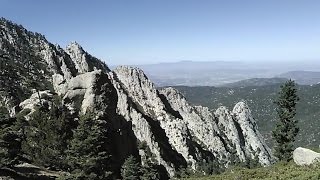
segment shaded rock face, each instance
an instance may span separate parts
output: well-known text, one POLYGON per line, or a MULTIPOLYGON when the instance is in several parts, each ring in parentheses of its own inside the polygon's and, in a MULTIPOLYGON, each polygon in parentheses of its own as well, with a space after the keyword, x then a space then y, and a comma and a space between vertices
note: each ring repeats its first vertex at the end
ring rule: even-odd
POLYGON ((160 99, 157 95, 158 93, 153 84, 149 81, 141 70, 128 67, 118 67, 115 71, 111 73, 116 88, 118 92, 118 96, 117 111, 119 115, 123 117, 128 121, 132 122, 133 128, 135 135, 139 141, 147 144, 153 156, 155 156, 157 163, 165 167, 170 175, 174 175, 175 170, 180 166, 186 166, 187 164, 186 160, 178 151, 185 151, 186 146, 176 150, 173 148, 172 144, 178 144, 178 143, 186 145, 185 136, 178 131, 177 138, 171 138, 175 135, 170 134, 170 128, 184 128, 183 125, 179 125, 175 117, 165 111, 164 106, 160 99), (170 125, 165 124, 164 121, 170 121, 170 125))
POLYGON ((315 163, 320 162, 320 153, 318 153, 309 149, 300 147, 297 147, 293 152, 293 158, 294 162, 298 165, 310 165, 315 163))
MULTIPOLYGON (((63 104, 74 114, 83 114, 89 112, 93 112, 97 115, 97 119, 102 119, 107 121, 110 143, 110 147, 115 166, 119 168, 126 158, 131 154, 138 156, 143 160, 149 160, 171 176, 181 167, 191 166, 194 170, 204 161, 215 161, 225 168, 236 161, 245 162, 255 159, 262 165, 269 165, 272 160, 269 148, 265 145, 249 109, 245 103, 239 102, 231 112, 226 107, 221 107, 214 112, 205 107, 197 106, 191 106, 179 92, 172 88, 157 90, 154 85, 140 69, 123 66, 118 67, 112 72, 103 62, 84 51, 78 43, 72 43, 64 50, 47 42, 43 36, 28 31, 23 28, 1 18, 0 28, 2 35, 0 39, 0 45, 5 53, 10 55, 10 60, 19 65, 24 63, 23 59, 14 57, 10 50, 18 50, 25 49, 22 54, 28 49, 32 49, 33 55, 25 55, 29 58, 36 56, 36 60, 32 61, 33 68, 38 68, 39 72, 34 77, 38 78, 42 89, 33 89, 24 83, 28 77, 21 80, 19 88, 29 90, 24 93, 26 98, 16 98, 17 94, 0 94, 0 100, 1 104, 20 111, 30 109, 28 116, 40 102, 39 94, 43 102, 50 102, 54 95, 60 96, 63 104)), ((18 113, 12 110, 13 114, 18 113)))
POLYGON ((237 158, 243 162, 257 158, 260 164, 265 165, 269 165, 272 161, 273 157, 271 155, 270 150, 265 143, 257 128, 256 124, 247 105, 243 102, 237 103, 231 113, 226 107, 221 107, 213 114, 208 108, 199 106, 194 107, 190 106, 184 97, 176 90, 172 88, 166 88, 160 91, 167 99, 172 108, 179 113, 180 113, 189 130, 196 141, 204 146, 204 148, 213 153, 213 155, 219 159, 228 162, 233 158, 237 158))

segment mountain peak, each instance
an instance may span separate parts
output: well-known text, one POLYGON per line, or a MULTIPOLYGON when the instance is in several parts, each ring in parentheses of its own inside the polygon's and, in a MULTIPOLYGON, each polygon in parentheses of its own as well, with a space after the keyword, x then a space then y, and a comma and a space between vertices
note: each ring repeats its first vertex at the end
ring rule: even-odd
POLYGON ((99 69, 101 69, 108 72, 110 71, 106 64, 105 64, 100 60, 92 56, 84 50, 80 44, 75 41, 72 41, 66 48, 66 52, 71 58, 74 61, 76 68, 80 74, 92 71, 99 69))
POLYGON ((233 111, 240 112, 244 110, 249 110, 249 108, 245 101, 241 101, 237 103, 234 107, 233 111))
POLYGON ((82 47, 78 42, 74 41, 70 42, 67 46, 66 49, 70 51, 78 51, 83 52, 84 51, 82 47))

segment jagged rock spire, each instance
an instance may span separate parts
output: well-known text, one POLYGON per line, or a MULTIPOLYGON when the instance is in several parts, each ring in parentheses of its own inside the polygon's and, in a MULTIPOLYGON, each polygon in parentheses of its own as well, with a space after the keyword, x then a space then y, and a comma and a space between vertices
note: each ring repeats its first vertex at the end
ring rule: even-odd
POLYGON ((80 74, 83 73, 89 72, 91 71, 100 69, 105 71, 107 72, 111 71, 110 70, 105 63, 104 63, 100 60, 92 56, 85 51, 83 49, 76 41, 72 41, 66 48, 66 52, 71 58, 74 61, 76 68, 80 74))

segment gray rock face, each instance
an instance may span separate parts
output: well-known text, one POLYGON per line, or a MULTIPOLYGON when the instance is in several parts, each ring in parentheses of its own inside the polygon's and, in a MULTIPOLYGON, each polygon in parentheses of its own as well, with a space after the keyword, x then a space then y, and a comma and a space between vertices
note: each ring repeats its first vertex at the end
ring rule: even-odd
POLYGON ((199 144, 203 144, 206 150, 210 151, 215 157, 222 158, 222 154, 229 158, 230 154, 227 149, 227 148, 219 135, 221 134, 216 122, 215 116, 210 112, 208 108, 199 106, 193 108, 180 93, 176 90, 172 88, 167 88, 160 91, 160 92, 167 100, 175 112, 180 114, 182 120, 186 123, 187 127, 190 132, 194 137, 192 138, 197 140, 199 144))
POLYGON ((172 152, 181 154, 185 161, 195 169, 199 162, 209 156, 219 162, 228 164, 232 163, 232 159, 236 158, 244 162, 258 158, 259 163, 263 165, 269 165, 273 159, 268 148, 265 144, 261 136, 258 132, 250 111, 244 103, 237 104, 232 113, 223 107, 217 110, 216 113, 211 113, 209 109, 205 107, 192 107, 181 94, 172 88, 167 88, 158 92, 153 83, 149 81, 143 72, 140 69, 121 66, 115 69, 112 75, 119 98, 117 108, 118 113, 133 123, 134 127, 139 127, 132 129, 139 141, 147 143, 151 150, 158 158, 158 162, 168 169, 171 175, 176 167, 165 160, 159 152, 163 148, 158 146, 157 138, 149 138, 157 135, 151 127, 154 122, 158 123, 158 127, 164 130, 165 135, 168 139, 167 144, 172 152))
POLYGON ((92 56, 83 50, 83 49, 78 43, 74 42, 72 42, 66 47, 66 51, 69 56, 70 56, 74 63, 76 68, 80 74, 100 69, 105 71, 108 72, 110 71, 106 64, 101 61, 98 59, 92 56))
MULTIPOLYGON (((53 96, 52 92, 51 92, 48 90, 45 91, 35 92, 30 96, 30 98, 25 100, 19 104, 19 109, 24 110, 27 112, 25 116, 26 120, 29 120, 32 113, 35 112, 36 107, 40 107, 40 105, 45 105, 51 108, 51 104, 53 96)), ((14 111, 13 113, 15 114, 16 112, 14 111)))
POLYGON ((76 112, 80 112, 84 114, 89 110, 92 111, 101 110, 101 106, 107 106, 113 103, 107 99, 112 99, 111 95, 114 96, 117 94, 108 94, 112 91, 113 87, 109 78, 108 75, 101 70, 98 70, 82 74, 81 74, 68 80, 67 82, 54 85, 55 90, 59 95, 63 97, 64 102, 72 111, 76 112))
POLYGON ((198 143, 205 145, 205 147, 217 157, 225 157, 224 161, 230 161, 232 152, 236 152, 236 155, 239 160, 244 162, 248 160, 251 160, 257 157, 261 165, 269 165, 272 161, 273 157, 271 155, 270 150, 266 145, 262 137, 258 131, 256 124, 247 105, 243 101, 236 104, 232 112, 229 112, 227 108, 223 107, 219 108, 215 113, 211 113, 208 108, 199 106, 194 107, 190 106, 184 97, 176 90, 172 88, 165 88, 160 93, 167 97, 168 101, 174 110, 180 113, 182 117, 187 123, 187 125, 190 130, 191 134, 195 136, 198 143))
POLYGON ((239 145, 243 144, 245 145, 241 148, 243 149, 246 156, 250 158, 255 158, 256 155, 259 160, 260 164, 265 165, 269 165, 272 161, 271 151, 264 141, 263 138, 259 132, 256 123, 251 114, 251 112, 248 106, 243 102, 238 102, 235 106, 233 110, 235 124, 239 126, 238 132, 242 137, 239 137, 245 141, 239 145))
POLYGON ((134 133, 139 141, 147 143, 151 151, 157 158, 158 163, 164 166, 168 171, 170 175, 174 175, 175 170, 181 165, 186 165, 186 159, 190 159, 190 161, 194 161, 193 157, 189 154, 189 148, 187 144, 187 139, 189 138, 186 131, 187 129, 185 123, 171 114, 167 113, 165 109, 165 106, 158 95, 158 91, 154 87, 153 83, 149 81, 141 70, 123 66, 115 69, 113 73, 114 84, 118 92, 118 96, 119 96, 117 108, 119 114, 124 117, 128 121, 132 121, 134 133), (178 131, 174 131, 174 129, 178 129, 178 131))
POLYGON ((317 162, 320 162, 320 153, 318 153, 309 149, 304 148, 300 147, 297 147, 293 152, 293 156, 294 162, 298 165, 310 165, 317 162))
MULTIPOLYGON (((99 118, 107 121, 109 136, 111 142, 112 156, 115 160, 116 166, 120 167, 126 157, 131 154, 140 155, 142 160, 149 160, 165 169, 169 175, 173 176, 180 167, 189 167, 196 169, 203 161, 213 161, 222 166, 226 167, 237 161, 245 162, 257 159, 260 164, 269 165, 273 158, 259 133, 255 122, 247 105, 242 102, 238 103, 231 112, 223 106, 213 112, 206 107, 192 106, 188 103, 181 93, 172 88, 163 89, 159 91, 140 69, 121 66, 112 71, 101 61, 84 51, 78 43, 72 43, 64 50, 47 42, 44 37, 27 31, 21 27, 2 20, 0 24, 0 29, 4 36, 0 37, 0 45, 6 52, 11 48, 18 50, 23 48, 32 49, 37 56, 41 72, 38 78, 43 88, 39 92, 42 100, 49 103, 54 95, 60 96, 64 105, 74 114, 82 114, 92 110, 99 118), (17 41, 17 37, 24 39, 23 43, 17 41)), ((13 100, 13 96, 5 96, 0 93, 0 104, 11 104, 10 108, 17 104, 22 110, 30 109, 30 115, 39 103, 39 94, 33 91, 27 86, 22 86, 27 83, 22 81, 20 85, 22 90, 29 90, 27 99, 17 99, 13 100)), ((13 61, 18 64, 21 59, 12 57, 13 61)))
POLYGON ((78 72, 73 61, 71 59, 59 46, 55 46, 49 43, 45 40, 40 40, 40 41, 36 43, 41 47, 41 50, 39 54, 45 62, 47 64, 48 70, 55 74, 60 74, 62 75, 64 79, 69 79, 77 75, 78 72))

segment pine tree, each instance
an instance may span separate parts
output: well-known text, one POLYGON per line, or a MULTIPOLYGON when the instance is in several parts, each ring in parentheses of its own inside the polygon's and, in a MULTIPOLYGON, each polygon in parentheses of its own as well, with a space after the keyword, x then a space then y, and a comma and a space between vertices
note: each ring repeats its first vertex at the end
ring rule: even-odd
POLYGON ((25 133, 26 138, 23 144, 23 150, 30 158, 35 164, 42 166, 48 167, 52 169, 65 169, 67 166, 65 160, 66 156, 65 151, 68 145, 68 141, 72 138, 72 129, 74 128, 75 124, 72 117, 68 114, 68 110, 64 107, 59 107, 53 104, 50 109, 44 106, 38 107, 36 111, 31 115, 27 129, 25 133))
POLYGON ((4 107, 0 107, 0 167, 11 167, 19 162, 20 159, 22 154, 21 147, 21 142, 22 136, 20 130, 20 128, 17 123, 16 118, 10 118, 4 107))
POLYGON ((142 180, 158 180, 160 179, 160 175, 157 170, 156 165, 153 164, 149 161, 147 161, 145 165, 142 168, 141 166, 140 173, 141 173, 140 178, 142 180))
POLYGON ((87 114, 80 117, 78 127, 75 129, 73 138, 70 144, 68 151, 68 155, 67 159, 71 170, 72 170, 71 175, 66 179, 104 179, 109 178, 110 174, 110 167, 111 163, 110 161, 111 157, 107 145, 108 141, 107 134, 106 122, 102 120, 96 120, 91 113, 87 113, 87 114))
POLYGON ((5 96, 10 96, 10 97, 18 95, 20 95, 21 91, 22 91, 18 82, 22 79, 19 75, 19 69, 15 62, 12 60, 8 54, 5 54, 0 52, 0 92, 4 93, 5 96))
POLYGON ((123 164, 121 170, 121 175, 123 180, 135 180, 139 179, 140 175, 140 165, 137 161, 135 157, 131 155, 131 156, 128 157, 123 164))
POLYGON ((281 161, 290 161, 292 158, 292 153, 293 151, 295 138, 299 131, 298 125, 298 121, 294 118, 296 114, 296 105, 299 98, 297 92, 296 86, 294 81, 290 80, 284 83, 281 87, 281 89, 278 95, 278 99, 276 101, 277 108, 277 112, 279 119, 273 132, 273 137, 276 142, 275 151, 275 156, 281 161))

